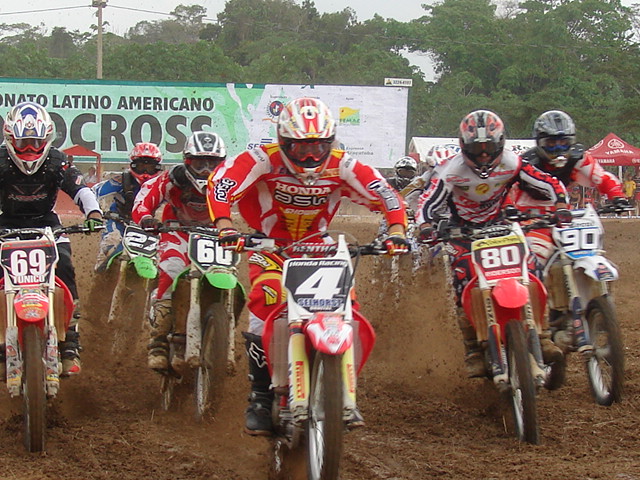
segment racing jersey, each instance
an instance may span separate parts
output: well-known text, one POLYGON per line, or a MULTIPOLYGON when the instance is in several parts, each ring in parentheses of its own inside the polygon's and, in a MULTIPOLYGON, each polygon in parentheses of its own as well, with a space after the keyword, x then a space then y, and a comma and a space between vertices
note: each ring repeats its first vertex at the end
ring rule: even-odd
POLYGON ((143 217, 153 216, 155 211, 164 203, 161 218, 163 222, 176 220, 183 225, 204 225, 212 223, 209 217, 205 195, 199 192, 187 178, 185 174, 185 164, 175 165, 175 166, 168 170, 147 181, 142 185, 133 205, 132 220, 139 224, 143 217))
POLYGON ((140 189, 140 185, 136 179, 129 171, 118 174, 113 174, 110 178, 91 187, 97 198, 103 211, 107 210, 118 214, 125 219, 130 219, 133 205, 134 199, 140 189))
POLYGON ((53 212, 59 190, 63 191, 72 198, 86 216, 95 211, 100 212, 100 208, 94 194, 87 186, 80 171, 68 162, 65 154, 55 148, 51 148, 45 161, 37 171, 31 175, 27 175, 20 171, 9 156, 6 146, 2 145, 0 149, 0 209, 4 218, 37 219, 43 218, 53 212))
POLYGON ((239 212, 250 228, 275 238, 287 240, 299 240, 308 235, 325 232, 331 220, 338 210, 342 198, 347 198, 374 211, 381 211, 389 224, 407 224, 406 214, 401 198, 376 169, 358 161, 342 150, 333 149, 327 161, 327 165, 320 177, 313 185, 305 185, 292 175, 283 162, 279 145, 274 143, 246 151, 234 158, 227 159, 210 178, 207 193, 210 214, 212 219, 230 218, 232 205, 237 204, 239 212))
MULTIPOLYGON (((539 156, 536 146, 523 154, 523 159, 560 180, 568 189, 576 184, 587 187, 596 187, 600 195, 606 195, 609 200, 616 198, 624 198, 624 194, 620 180, 612 174, 603 169, 597 161, 589 154, 584 151, 582 145, 576 144, 569 151, 567 163, 563 167, 551 170, 549 166, 539 156)), ((522 210, 530 210, 534 209, 544 213, 552 209, 554 203, 552 198, 524 188, 518 188, 513 190, 511 194, 515 206, 522 210)))
POLYGON ((549 198, 554 203, 566 203, 566 190, 559 180, 523 161, 513 151, 504 149, 500 163, 487 178, 480 178, 465 162, 462 154, 457 155, 445 163, 435 167, 430 182, 420 197, 418 204, 417 223, 432 223, 436 220, 438 211, 448 208, 454 222, 480 225, 495 220, 500 214, 511 186, 516 183, 549 198))

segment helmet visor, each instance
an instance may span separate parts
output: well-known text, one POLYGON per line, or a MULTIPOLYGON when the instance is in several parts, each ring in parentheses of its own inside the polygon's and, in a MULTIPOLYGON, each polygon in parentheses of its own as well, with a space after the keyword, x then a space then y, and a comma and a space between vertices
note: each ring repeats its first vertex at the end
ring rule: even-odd
POLYGON ((308 140, 297 140, 287 142, 284 147, 284 151, 287 157, 297 165, 304 168, 316 168, 322 164, 331 151, 331 147, 332 141, 328 139, 312 139, 308 140))
POLYGON ((35 138, 31 137, 24 138, 15 138, 13 142, 13 146, 16 152, 21 153, 28 153, 26 152, 38 153, 42 152, 47 143, 46 139, 35 138))

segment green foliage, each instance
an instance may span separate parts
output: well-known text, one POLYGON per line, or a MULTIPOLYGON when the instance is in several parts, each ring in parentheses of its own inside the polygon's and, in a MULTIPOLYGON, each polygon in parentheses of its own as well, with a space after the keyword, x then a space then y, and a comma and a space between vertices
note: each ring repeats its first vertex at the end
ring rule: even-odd
MULTIPOLYGON (((444 0, 424 6, 425 15, 407 23, 377 16, 361 23, 352 8, 330 13, 319 13, 313 0, 228 0, 214 23, 202 5, 178 5, 167 20, 138 22, 124 37, 105 32, 103 39, 103 78, 116 80, 320 84, 381 85, 385 77, 413 78, 410 93, 409 135, 455 136, 459 120, 472 109, 485 108, 496 111, 504 120, 510 137, 529 137, 534 119, 546 109, 562 109, 572 115, 578 127, 580 140, 589 146, 611 131, 640 145, 640 52, 637 44, 640 7, 625 8, 619 0, 534 0, 499 2, 488 0, 444 0), (408 50, 433 58, 438 78, 428 82, 401 54, 408 50)), ((3 76, 82 79, 95 77, 97 38, 95 32, 71 32, 60 26, 47 33, 43 26, 24 24, 0 24, 0 62, 3 76)))

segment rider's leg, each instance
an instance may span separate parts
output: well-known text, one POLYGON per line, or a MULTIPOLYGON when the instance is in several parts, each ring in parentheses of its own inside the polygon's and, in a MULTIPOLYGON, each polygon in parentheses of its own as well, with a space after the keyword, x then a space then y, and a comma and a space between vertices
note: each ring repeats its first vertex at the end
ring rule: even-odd
POLYGON ((249 377, 251 384, 251 392, 249 398, 249 405, 246 410, 245 415, 246 423, 245 432, 251 435, 270 435, 273 429, 271 413, 271 409, 273 400, 273 392, 271 389, 271 378, 269 373, 262 343, 262 337, 258 335, 246 332, 243 333, 249 366, 249 377))
POLYGON ((80 311, 78 307, 79 300, 75 276, 75 270, 72 263, 71 256, 71 245, 67 242, 58 242, 59 259, 56 269, 56 274, 65 284, 69 289, 74 300, 75 308, 69 327, 66 332, 65 339, 59 342, 59 347, 62 363, 62 369, 61 376, 65 377, 79 374, 81 371, 80 352, 82 349, 80 345, 80 335, 78 329, 78 325, 80 318, 80 311))

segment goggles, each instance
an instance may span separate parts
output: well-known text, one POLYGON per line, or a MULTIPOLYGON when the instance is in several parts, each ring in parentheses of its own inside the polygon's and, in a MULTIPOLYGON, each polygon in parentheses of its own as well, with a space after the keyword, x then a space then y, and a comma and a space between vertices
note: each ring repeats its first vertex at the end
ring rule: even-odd
POLYGON ((331 151, 332 147, 332 141, 327 139, 313 139, 311 140, 300 140, 290 141, 284 146, 285 154, 293 161, 304 168, 314 168, 323 162, 331 151))
POLYGON ((467 157, 473 161, 480 164, 485 163, 490 163, 498 157, 502 152, 503 148, 498 146, 495 142, 472 142, 464 145, 464 152, 467 157), (488 155, 488 161, 480 161, 483 154, 488 155))
POLYGON ((197 175, 207 174, 213 172, 216 168, 225 158, 219 157, 191 157, 189 160, 189 165, 192 171, 197 175))
POLYGON ((405 167, 401 167, 395 170, 398 177, 405 178, 413 178, 416 174, 416 170, 409 168, 405 167))
POLYGON ((138 158, 131 162, 131 168, 135 173, 142 174, 151 174, 155 173, 161 169, 156 159, 150 158, 138 158))
POLYGON ((539 144, 546 152, 551 153, 559 153, 566 152, 571 147, 572 141, 571 137, 561 136, 562 137, 554 136, 544 137, 539 139, 539 144))
POLYGON ((43 139, 30 137, 24 138, 14 138, 12 143, 14 148, 16 152, 23 153, 29 152, 38 153, 42 151, 47 144, 47 140, 43 139))

